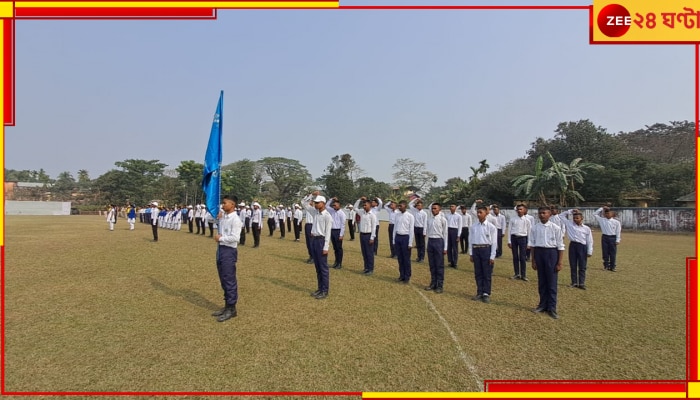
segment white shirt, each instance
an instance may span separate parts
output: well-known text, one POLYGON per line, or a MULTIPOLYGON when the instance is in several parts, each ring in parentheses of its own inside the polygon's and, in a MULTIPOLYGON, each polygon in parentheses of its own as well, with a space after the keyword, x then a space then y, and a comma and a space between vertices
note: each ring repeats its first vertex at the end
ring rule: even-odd
POLYGON ((461 229, 463 225, 462 219, 462 215, 461 214, 456 212, 454 213, 449 212, 451 213, 447 214, 446 218, 448 222, 448 228, 455 228, 459 230, 461 230, 461 229))
POLYGON ((424 209, 418 210, 414 205, 418 199, 414 199, 409 202, 409 210, 414 217, 415 223, 415 228, 423 228, 422 234, 425 236, 426 232, 425 228, 428 217, 424 209))
POLYGON ((439 239, 444 239, 444 247, 443 251, 447 251, 448 243, 447 239, 448 237, 448 225, 447 221, 442 212, 440 212, 435 216, 427 220, 426 230, 425 231, 428 238, 439 239))
POLYGON ((508 229, 508 244, 511 244, 511 234, 519 237, 527 237, 530 231, 532 225, 529 218, 524 215, 521 217, 516 215, 509 220, 508 229))
POLYGON ((277 212, 277 219, 281 219, 284 220, 286 216, 286 211, 283 209, 279 209, 277 212))
POLYGON ((353 209, 348 209, 347 213, 348 219, 352 221, 352 223, 354 223, 356 218, 357 212, 353 209))
POLYGON ((377 218, 379 217, 379 213, 382 207, 383 207, 383 203, 381 199, 377 197, 376 199, 378 204, 378 205, 374 207, 373 206, 371 210, 377 217, 377 218))
POLYGON ((251 223, 256 223, 260 224, 262 219, 262 211, 259 209, 254 209, 251 216, 251 223))
POLYGON ((222 218, 218 224, 219 233, 221 236, 219 239, 219 245, 236 248, 240 237, 241 231, 243 227, 243 223, 237 213, 234 211, 228 214, 224 213, 222 218))
POLYGON ((559 226, 562 231, 562 235, 564 238, 566 230, 566 225, 564 222, 564 218, 561 217, 560 214, 556 214, 558 215, 551 215, 549 221, 550 221, 556 225, 559 226))
POLYGON ((390 206, 391 202, 390 202, 383 207, 387 210, 387 211, 389 215, 389 224, 395 224, 397 213, 399 213, 399 211, 397 210, 392 210, 392 208, 390 206))
POLYGON ((411 213, 407 212, 403 212, 397 211, 396 215, 395 226, 393 232, 392 243, 396 244, 395 243, 395 239, 396 235, 409 235, 408 247, 413 247, 414 231, 414 227, 415 219, 411 213))
POLYGON ((494 217, 494 225, 495 225, 497 229, 504 230, 506 229, 506 219, 505 215, 499 212, 497 216, 493 211, 489 214, 494 217))
MULTIPOLYGON (((489 211, 486 216, 486 220, 495 226, 498 226, 499 222, 498 222, 496 217, 489 211)), ((470 212, 474 220, 474 221, 478 221, 477 207, 477 203, 475 201, 470 208, 470 212)))
POLYGON ((461 214, 462 218, 462 228, 468 228, 471 226, 472 222, 472 216, 465 210, 466 211, 461 214))
POLYGON ((470 226, 469 243, 469 255, 473 256, 473 245, 491 245, 490 261, 495 259, 497 248, 497 235, 498 237, 497 229, 494 224, 485 219, 484 223, 477 221, 470 226))
POLYGON ((268 219, 275 219, 276 217, 276 210, 273 208, 268 208, 268 210, 267 215, 268 219))
POLYGON ((616 235, 616 243, 620 243, 621 227, 621 223, 617 220, 613 218, 606 218, 602 216, 603 209, 602 207, 595 211, 594 216, 598 222, 601 230, 602 234, 607 235, 616 235))
POLYGON ((566 233, 570 241, 579 243, 587 246, 587 255, 593 255, 593 236, 590 228, 584 224, 579 225, 567 218, 572 213, 572 209, 559 214, 561 220, 566 226, 566 233))
POLYGON ((299 209, 297 208, 294 212, 294 219, 296 219, 299 224, 301 223, 303 216, 303 212, 299 209))
POLYGON ((329 212, 325 209, 320 213, 315 209, 314 221, 312 226, 311 235, 314 237, 322 236, 325 240, 324 241, 323 251, 328 251, 330 242, 333 219, 329 212))
POLYGON ((534 247, 555 248, 559 250, 565 250, 561 229, 555 224, 549 221, 544 224, 541 223, 533 225, 528 236, 528 247, 534 247))
POLYGON ((376 228, 378 222, 376 214, 372 212, 367 212, 363 209, 358 209, 356 213, 360 216, 359 227, 360 233, 370 233, 370 240, 375 240, 376 228))
POLYGON ((157 207, 152 207, 151 210, 151 215, 152 225, 157 225, 157 220, 158 222, 159 215, 158 215, 160 211, 159 210, 157 207))

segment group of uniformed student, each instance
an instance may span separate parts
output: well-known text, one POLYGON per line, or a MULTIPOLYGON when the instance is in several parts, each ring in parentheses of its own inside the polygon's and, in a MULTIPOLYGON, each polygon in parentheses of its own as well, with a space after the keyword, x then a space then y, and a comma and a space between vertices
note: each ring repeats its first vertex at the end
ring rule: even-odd
MULTIPOLYGON (((306 196, 291 208, 269 206, 266 215, 270 237, 278 229, 283 240, 286 232, 294 231, 294 241, 299 242, 303 225, 309 264, 314 264, 317 276, 317 290, 310 295, 318 299, 326 299, 329 292, 329 268, 341 269, 343 265, 343 241, 347 232, 354 241, 356 230, 359 234, 364 275, 372 275, 379 242, 379 211, 384 208, 389 214, 388 232, 390 257, 397 259, 399 272, 398 282, 408 284, 411 278, 411 251, 416 247, 416 262, 423 263, 427 255, 432 280, 425 290, 442 293, 444 285, 445 254, 450 267, 457 269, 459 254, 468 254, 474 269, 477 291, 472 300, 490 303, 495 259, 502 257, 503 236, 507 236, 507 246, 512 251, 514 275, 510 279, 527 281, 527 261, 537 271, 539 302, 534 312, 545 312, 557 320, 557 278, 563 262, 565 236, 570 240, 568 257, 571 270, 571 287, 586 290, 587 258, 593 254, 593 240, 591 229, 583 223, 583 215, 576 209, 560 212, 557 206, 539 207, 536 218, 528 214, 528 207, 522 203, 514 207, 516 215, 507 220, 498 205, 486 205, 479 199, 469 208, 452 204, 446 213, 438 203, 430 204, 425 212, 422 199, 414 195, 409 202, 405 201, 383 203, 382 199, 361 197, 343 210, 337 198, 327 199, 317 191, 306 196), (332 244, 335 262, 329 267, 327 254, 332 244)), ((141 222, 152 224, 156 242, 158 227, 177 230, 186 222, 190 233, 194 233, 193 223, 197 228, 196 234, 204 235, 208 224, 211 237, 216 221, 205 205, 166 208, 153 202, 150 209, 139 212, 141 222)), ((621 225, 610 208, 605 205, 593 213, 602 231, 602 247, 604 270, 616 271, 616 251, 620 241, 621 225)), ((235 241, 244 246, 246 233, 253 233, 255 247, 260 246, 260 234, 264 217, 259 203, 253 202, 251 207, 242 202, 231 211, 241 220, 241 229, 235 241)), ((111 231, 116 221, 116 206, 108 215, 111 231)), ((130 219, 136 216, 133 204, 128 209, 130 219)))

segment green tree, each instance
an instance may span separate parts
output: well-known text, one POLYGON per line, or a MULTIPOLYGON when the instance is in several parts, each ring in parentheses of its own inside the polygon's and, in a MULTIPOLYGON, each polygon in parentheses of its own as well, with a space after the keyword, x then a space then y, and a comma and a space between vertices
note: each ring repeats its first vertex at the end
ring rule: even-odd
POLYGON ((355 197, 356 197, 353 201, 363 196, 370 198, 378 197, 384 199, 388 198, 392 191, 391 185, 387 183, 376 180, 370 177, 362 177, 355 180, 356 188, 356 192, 355 197))
POLYGON ((323 174, 317 181, 325 193, 338 198, 340 202, 345 203, 354 201, 356 195, 355 184, 353 179, 353 175, 357 176, 362 170, 357 166, 356 162, 349 153, 332 157, 331 162, 326 168, 323 174))
POLYGON ((56 200, 65 201, 70 201, 72 192, 76 187, 76 182, 71 173, 67 171, 64 171, 59 174, 55 182, 52 186, 52 194, 56 200))
POLYGON ((308 187, 312 182, 311 176, 306 167, 296 160, 279 157, 267 157, 258 161, 264 173, 264 177, 271 181, 273 190, 265 193, 267 198, 276 199, 284 203, 288 204, 298 200, 301 195, 308 187), (278 195, 275 197, 267 197, 274 191, 278 195))
POLYGON ((184 197, 181 199, 188 204, 197 204, 201 202, 203 198, 203 193, 201 187, 204 165, 193 160, 189 160, 185 161, 181 161, 180 165, 175 169, 178 173, 178 177, 181 186, 184 190, 184 197))
POLYGON ((128 183, 129 178, 126 172, 112 169, 94 180, 93 185, 95 192, 95 201, 102 205, 110 203, 121 204, 127 200, 125 199, 131 199, 139 204, 144 204, 148 201, 136 200, 128 188, 129 184, 128 183))
POLYGON ((403 189, 411 190, 417 193, 429 191, 430 189, 437 180, 437 175, 427 170, 425 162, 417 162, 409 158, 402 158, 397 160, 393 166, 394 172, 392 176, 395 181, 395 184, 403 189))
POLYGON ((155 183, 163 176, 164 170, 167 165, 156 160, 127 159, 127 160, 115 162, 116 166, 122 169, 127 179, 121 183, 125 186, 121 189, 123 193, 128 194, 128 197, 120 200, 121 203, 127 200, 140 204, 144 204, 153 199, 162 197, 162 194, 155 183))
POLYGON ((260 194, 261 185, 263 180, 262 171, 257 162, 247 159, 243 159, 227 165, 222 166, 221 177, 221 185, 223 194, 235 194, 241 200, 246 200, 250 201, 257 198, 260 194))
POLYGON ((515 196, 524 195, 527 200, 535 198, 542 204, 546 205, 547 203, 546 191, 550 183, 550 176, 544 168, 544 160, 542 156, 538 156, 536 161, 534 174, 523 174, 513 179, 512 185, 515 189, 515 196))

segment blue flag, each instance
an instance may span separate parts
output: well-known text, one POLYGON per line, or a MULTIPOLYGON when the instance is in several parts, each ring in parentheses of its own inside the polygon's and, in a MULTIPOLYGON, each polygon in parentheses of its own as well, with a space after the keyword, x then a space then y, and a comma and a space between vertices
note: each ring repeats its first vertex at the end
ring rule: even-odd
POLYGON ((205 156, 202 185, 202 188, 206 196, 206 207, 215 219, 216 219, 220 208, 220 171, 222 160, 222 135, 223 117, 222 113, 223 109, 223 90, 221 93, 213 120, 208 144, 205 156))

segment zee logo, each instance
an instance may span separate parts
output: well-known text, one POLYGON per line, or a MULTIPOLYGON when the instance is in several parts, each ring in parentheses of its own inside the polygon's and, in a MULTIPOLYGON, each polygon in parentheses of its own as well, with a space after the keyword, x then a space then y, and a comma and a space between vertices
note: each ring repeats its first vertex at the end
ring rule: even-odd
POLYGON ((597 18, 597 22, 599 30, 608 37, 619 37, 625 34, 629 29, 632 21, 629 11, 623 6, 616 4, 609 4, 601 9, 597 18))

